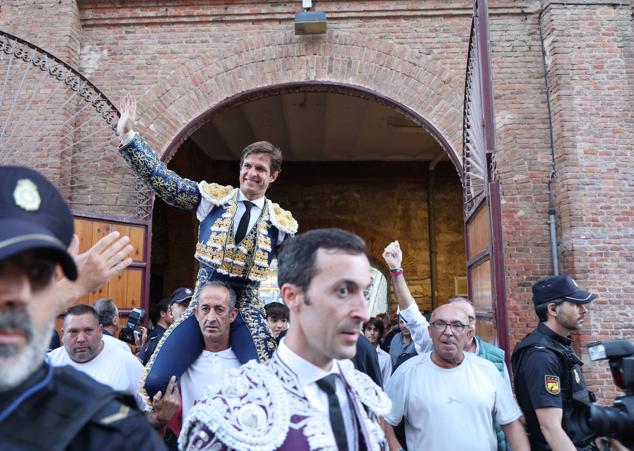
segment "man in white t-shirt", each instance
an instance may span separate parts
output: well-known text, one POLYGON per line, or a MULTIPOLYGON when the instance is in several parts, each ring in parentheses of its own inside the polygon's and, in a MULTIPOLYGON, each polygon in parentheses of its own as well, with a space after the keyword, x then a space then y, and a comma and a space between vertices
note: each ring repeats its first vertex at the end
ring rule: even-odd
POLYGON ((230 328, 237 315, 235 291, 223 282, 213 281, 206 283, 199 291, 198 303, 194 310, 195 315, 204 338, 205 348, 200 356, 181 377, 178 384, 174 375, 170 381, 164 395, 159 391, 154 398, 154 410, 159 421, 167 423, 174 433, 178 436, 183 421, 187 416, 191 407, 205 395, 208 386, 221 381, 226 370, 240 367, 240 363, 230 346, 230 328))
POLYGON ((103 340, 102 326, 98 322, 98 317, 94 308, 83 304, 79 304, 69 308, 65 315, 62 336, 63 346, 48 353, 52 366, 71 366, 88 375, 99 382, 109 386, 115 390, 127 393, 135 397, 139 406, 143 406, 142 399, 138 393, 143 366, 131 353, 123 350, 118 346, 103 340))
POLYGON ((509 386, 491 362, 464 351, 466 340, 471 337, 468 317, 464 311, 453 305, 442 305, 433 311, 429 331, 435 350, 414 357, 402 364, 393 374, 385 389, 392 402, 392 409, 385 419, 387 423, 385 427, 391 450, 397 450, 401 447, 390 425, 396 425, 404 418, 408 449, 494 451, 498 448, 493 422, 494 418, 501 426, 513 451, 530 451, 529 443, 519 419, 522 415, 509 386))

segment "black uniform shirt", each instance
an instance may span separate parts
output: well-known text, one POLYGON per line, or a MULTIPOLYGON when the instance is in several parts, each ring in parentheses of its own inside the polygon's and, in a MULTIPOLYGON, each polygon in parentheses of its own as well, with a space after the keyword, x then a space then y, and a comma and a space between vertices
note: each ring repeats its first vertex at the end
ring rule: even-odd
POLYGON ((131 397, 118 393, 70 367, 58 367, 51 370, 43 365, 22 384, 11 391, 0 392, 0 411, 9 413, 0 423, 0 450, 5 451, 94 451, 112 450, 125 451, 157 451, 166 450, 163 442, 147 421, 142 413, 137 410, 131 397))
POLYGON ((140 351, 137 356, 142 362, 144 366, 146 365, 154 352, 160 340, 167 329, 157 324, 153 329, 148 336, 146 346, 140 351))
POLYGON ((383 383, 376 349, 369 340, 362 333, 358 338, 356 347, 357 351, 354 358, 352 359, 355 369, 368 375, 379 387, 383 387, 383 383))
MULTIPOLYGON (((532 347, 526 350, 516 375, 517 384, 515 388, 518 402, 525 416, 529 433, 540 441, 545 441, 541 432, 535 411, 535 409, 546 408, 563 408, 562 380, 567 377, 566 368, 560 357, 550 350, 540 347, 532 347)), ((541 322, 538 327, 538 331, 552 338, 564 346, 569 348, 572 342, 570 338, 564 337, 554 332, 541 322)))

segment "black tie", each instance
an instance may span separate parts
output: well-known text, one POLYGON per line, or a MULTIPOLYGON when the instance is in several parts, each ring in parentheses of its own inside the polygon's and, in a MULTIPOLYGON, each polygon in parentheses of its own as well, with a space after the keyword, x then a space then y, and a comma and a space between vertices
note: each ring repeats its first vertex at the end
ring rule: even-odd
POLYGON ((336 381, 337 375, 333 373, 326 376, 316 382, 319 388, 325 392, 328 396, 329 412, 331 426, 334 434, 338 450, 341 451, 347 451, 348 449, 347 437, 341 408, 336 392, 336 381))
POLYGON ((243 201, 245 207, 245 211, 242 216, 239 223, 235 238, 235 243, 237 244, 241 242, 244 238, 247 232, 248 227, 250 220, 250 209, 254 204, 249 201, 243 201))

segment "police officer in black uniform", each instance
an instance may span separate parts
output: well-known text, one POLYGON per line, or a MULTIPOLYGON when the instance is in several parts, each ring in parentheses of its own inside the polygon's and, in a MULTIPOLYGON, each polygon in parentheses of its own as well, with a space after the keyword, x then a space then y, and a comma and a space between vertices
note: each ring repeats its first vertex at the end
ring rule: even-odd
POLYGON ((581 407, 577 402, 589 403, 594 401, 594 395, 587 390, 581 370, 582 363, 571 347, 570 332, 581 329, 587 309, 586 305, 596 298, 596 294, 582 290, 570 276, 562 275, 541 279, 532 286, 535 310, 540 322, 537 328, 517 345, 512 356, 512 363, 517 400, 525 416, 532 450, 592 450, 594 435, 571 420, 581 407))
MULTIPOLYGON (((55 450, 165 450, 162 441, 136 407, 133 399, 118 393, 70 367, 53 368, 44 358, 50 339, 58 298, 54 287, 57 264, 70 281, 78 277, 77 265, 67 250, 73 236, 73 216, 58 191, 38 172, 22 167, 0 167, 0 449, 4 451, 55 450)), ((107 248, 103 255, 106 266, 120 270, 129 251, 107 248)))

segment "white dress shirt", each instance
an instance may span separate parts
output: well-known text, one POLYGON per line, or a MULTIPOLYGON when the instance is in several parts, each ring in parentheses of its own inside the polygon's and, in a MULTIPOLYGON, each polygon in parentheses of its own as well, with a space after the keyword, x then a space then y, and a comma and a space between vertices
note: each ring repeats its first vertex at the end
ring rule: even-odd
POLYGON ((202 399, 209 385, 218 384, 224 377, 227 369, 235 368, 239 368, 241 365, 235 354, 230 347, 222 351, 215 352, 204 350, 198 358, 180 378, 180 387, 182 399, 182 418, 185 420, 192 406, 197 402, 202 399))
MULTIPOLYGON (((317 386, 317 381, 331 373, 340 374, 340 370, 338 362, 334 360, 330 370, 326 371, 314 365, 301 357, 290 349, 285 343, 285 338, 283 338, 280 343, 277 349, 278 356, 282 362, 288 366, 297 376, 306 397, 311 405, 318 411, 329 414, 328 398, 327 394, 317 386)), ((336 380, 336 392, 341 408, 345 427, 347 435, 348 449, 353 450, 357 449, 357 428, 354 419, 353 413, 353 408, 350 404, 342 378, 338 377, 336 380)))
POLYGON ((428 329, 429 323, 420 311, 416 303, 414 301, 407 309, 399 310, 399 316, 404 322, 411 335, 411 338, 414 343, 416 352, 420 355, 433 350, 433 343, 428 329))
POLYGON ((233 235, 235 238, 240 221, 246 210, 244 201, 249 201, 253 204, 250 210, 250 218, 247 230, 247 236, 256 223, 265 205, 265 197, 263 196, 255 200, 250 200, 239 190, 237 202, 237 209, 233 225, 233 235))

